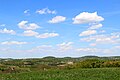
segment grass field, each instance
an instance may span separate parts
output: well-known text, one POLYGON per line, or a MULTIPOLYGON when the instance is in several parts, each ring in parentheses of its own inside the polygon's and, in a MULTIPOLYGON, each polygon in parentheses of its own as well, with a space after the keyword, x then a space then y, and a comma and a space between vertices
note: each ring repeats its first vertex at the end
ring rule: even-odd
POLYGON ((0 80, 120 80, 120 68, 95 68, 93 69, 81 69, 65 70, 55 70, 43 71, 35 72, 19 73, 15 73, 9 74, 11 73, 7 74, 3 73, 4 74, 0 74, 0 80))

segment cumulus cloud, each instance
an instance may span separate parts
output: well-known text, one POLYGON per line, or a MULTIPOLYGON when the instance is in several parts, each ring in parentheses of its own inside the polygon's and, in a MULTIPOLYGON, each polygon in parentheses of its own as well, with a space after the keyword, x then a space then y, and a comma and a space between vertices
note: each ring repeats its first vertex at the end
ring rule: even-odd
POLYGON ((85 31, 81 32, 79 36, 89 36, 97 33, 96 29, 98 29, 102 27, 103 26, 100 22, 104 20, 104 18, 98 15, 97 12, 92 13, 84 12, 82 13, 81 13, 74 18, 73 19, 73 24, 89 24, 90 25, 88 29, 85 31))
POLYGON ((55 14, 58 13, 54 10, 51 10, 47 8, 45 8, 43 9, 37 10, 36 13, 41 14, 55 14))
POLYGON ((97 12, 92 13, 84 12, 82 13, 81 13, 74 18, 73 19, 73 24, 81 24, 90 23, 99 22, 104 20, 104 18, 100 16, 98 16, 97 12))
POLYGON ((60 35, 57 33, 42 33, 44 34, 40 34, 35 37, 38 38, 45 38, 56 37, 60 35))
POLYGON ((90 36, 85 38, 81 38, 81 41, 85 41, 85 42, 93 42, 90 44, 91 46, 96 46, 97 44, 111 44, 112 45, 112 44, 120 44, 120 34, 119 33, 116 34, 114 33, 114 34, 95 35, 95 36, 90 36), (94 43, 93 43, 94 42, 94 43))
POLYGON ((92 24, 89 29, 98 29, 102 27, 103 25, 99 23, 100 24, 92 24))
POLYGON ((29 15, 30 15, 30 10, 28 9, 24 11, 24 14, 29 15))
POLYGON ((104 30, 102 30, 98 33, 105 33, 107 31, 104 30))
POLYGON ((86 30, 88 31, 83 31, 83 32, 78 35, 80 36, 88 36, 94 34, 98 33, 97 32, 96 30, 86 30))
POLYGON ((27 51, 29 52, 33 52, 31 53, 36 52, 42 52, 40 53, 44 52, 42 53, 46 52, 50 52, 52 50, 53 46, 51 45, 41 45, 36 47, 35 47, 30 50, 27 51))
POLYGON ((25 36, 36 36, 40 33, 30 30, 26 30, 28 31, 24 31, 23 34, 25 36))
POLYGON ((5 24, 0 24, 0 26, 4 27, 5 26, 7 25, 5 24))
POLYGON ((60 35, 57 33, 46 33, 40 34, 37 32, 30 30, 25 31, 23 32, 23 36, 32 36, 38 38, 45 38, 56 37, 60 35))
POLYGON ((96 48, 79 48, 77 49, 76 50, 76 51, 81 52, 91 52, 89 53, 93 52, 91 53, 101 52, 103 50, 96 48))
POLYGON ((19 28, 27 30, 34 30, 38 28, 40 28, 40 26, 34 23, 28 23, 28 21, 20 21, 22 22, 18 23, 19 28))
POLYGON ((90 43, 92 44, 88 44, 91 46, 96 46, 96 43, 90 43))
POLYGON ((5 48, 2 47, 1 49, 0 47, 0 51, 4 53, 2 54, 0 54, 1 55, 3 56, 1 57, 12 57, 17 58, 15 57, 20 58, 30 57, 28 58, 37 57, 50 56, 50 55, 58 57, 73 56, 71 57, 76 56, 74 57, 89 55, 105 56, 109 56, 118 55, 118 52, 120 52, 120 47, 118 46, 114 46, 110 48, 92 48, 88 47, 84 48, 73 48, 69 50, 61 51, 60 50, 58 47, 50 45, 39 45, 41 46, 34 47, 30 49, 24 50, 14 49, 5 47, 5 48), (16 52, 17 54, 19 55, 15 56, 16 52), (68 53, 70 54, 65 54, 68 53), (25 56, 26 55, 28 56, 25 56))
POLYGON ((15 41, 4 41, 6 42, 1 42, 2 45, 20 45, 27 44, 27 42, 23 42, 15 41))
POLYGON ((106 56, 110 55, 108 56, 114 55, 118 55, 118 53, 120 50, 120 46, 113 46, 110 48, 89 48, 91 47, 83 48, 77 48, 76 51, 80 53, 85 53, 83 54, 92 55, 90 54, 95 55, 102 55, 103 56, 108 55, 106 56))
POLYGON ((25 10, 24 13, 24 14, 28 14, 29 10, 25 10))
POLYGON ((111 39, 113 38, 109 38, 107 37, 105 38, 100 38, 96 39, 96 42, 104 43, 108 42, 113 43, 115 42, 111 39))
POLYGON ((50 53, 50 52, 55 54, 56 53, 63 53, 68 51, 73 50, 72 44, 74 43, 72 42, 67 42, 65 43, 66 42, 59 44, 54 45, 56 46, 48 45, 41 45, 34 48, 30 50, 27 51, 35 53, 33 52, 42 52, 40 53, 44 52, 47 53, 45 52, 49 53, 50 53))
POLYGON ((57 16, 48 21, 50 23, 58 23, 62 22, 66 20, 66 17, 62 16, 57 16))
POLYGON ((5 28, 3 29, 4 30, 0 29, 0 33, 12 34, 13 35, 17 33, 13 30, 9 30, 5 28))
POLYGON ((58 48, 58 51, 62 52, 70 50, 74 47, 72 47, 73 42, 69 42, 65 43, 66 42, 59 44, 57 44, 58 48))
POLYGON ((120 47, 118 46, 114 46, 108 49, 104 49, 104 52, 102 53, 109 54, 112 55, 110 54, 116 55, 118 55, 118 52, 120 52, 120 47), (117 54, 115 54, 115 53, 116 53, 117 54))
POLYGON ((73 50, 72 44, 74 43, 72 42, 64 42, 62 43, 54 45, 56 46, 48 45, 41 45, 34 48, 30 50, 27 50, 32 53, 36 52, 39 53, 37 52, 42 53, 48 53, 49 54, 50 52, 51 56, 53 53, 55 57, 55 53, 57 56, 59 53, 59 56, 64 53, 66 53, 72 50, 73 50))
POLYGON ((38 38, 47 38, 59 36, 59 34, 57 33, 45 33, 41 34, 35 31, 32 31, 38 28, 40 28, 37 24, 33 23, 26 24, 29 22, 27 21, 22 21, 18 24, 19 28, 24 29, 25 29, 25 30, 22 35, 25 36, 32 36, 38 38))

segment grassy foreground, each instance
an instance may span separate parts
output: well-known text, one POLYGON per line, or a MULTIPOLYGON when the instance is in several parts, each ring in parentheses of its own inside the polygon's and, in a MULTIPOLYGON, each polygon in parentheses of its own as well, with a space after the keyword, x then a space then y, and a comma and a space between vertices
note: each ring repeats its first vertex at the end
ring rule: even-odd
POLYGON ((0 74, 0 80, 120 80, 120 68, 94 68, 92 69, 79 69, 63 70, 55 70, 43 71, 35 72, 19 73, 14 74, 16 73, 9 74, 11 73, 7 74, 3 73, 4 74, 0 74))

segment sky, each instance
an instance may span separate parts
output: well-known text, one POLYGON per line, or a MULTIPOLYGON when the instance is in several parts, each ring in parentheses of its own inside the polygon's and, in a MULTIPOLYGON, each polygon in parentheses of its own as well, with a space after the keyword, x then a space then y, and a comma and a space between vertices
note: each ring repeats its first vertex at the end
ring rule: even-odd
POLYGON ((0 58, 39 58, 47 56, 64 57, 78 57, 91 55, 100 56, 120 56, 120 23, 119 25, 120 17, 120 0, 89 0, 91 1, 85 0, 0 0, 0 58))

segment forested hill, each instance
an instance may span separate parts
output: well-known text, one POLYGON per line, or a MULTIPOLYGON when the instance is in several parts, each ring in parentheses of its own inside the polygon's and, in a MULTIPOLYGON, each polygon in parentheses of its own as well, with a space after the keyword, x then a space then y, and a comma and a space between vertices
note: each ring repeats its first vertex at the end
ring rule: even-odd
POLYGON ((120 59, 120 56, 114 56, 106 57, 92 56, 86 56, 74 58, 70 57, 66 57, 60 58, 59 57, 47 56, 48 57, 38 58, 31 58, 19 59, 5 58, 0 58, 0 61, 13 61, 11 60, 16 61, 17 59, 17 61, 21 60, 25 61, 23 60, 34 60, 32 61, 37 60, 44 60, 42 61, 47 60, 57 60, 60 61, 58 60, 62 61, 60 60, 65 61, 70 61, 68 60, 73 61, 77 61, 87 59, 96 59, 109 60, 113 60, 120 59))
POLYGON ((10 59, 12 58, 2 59, 1 57, 0 62, 0 73, 8 72, 6 73, 13 72, 19 72, 34 71, 44 70, 55 69, 61 69, 59 70, 63 69, 61 70, 66 69, 70 69, 85 68, 103 68, 116 67, 120 67, 120 56, 106 57, 91 56, 87 56, 76 58, 66 57, 62 58, 58 58, 51 56, 47 56, 49 57, 40 58, 36 58, 20 59, 10 59))

